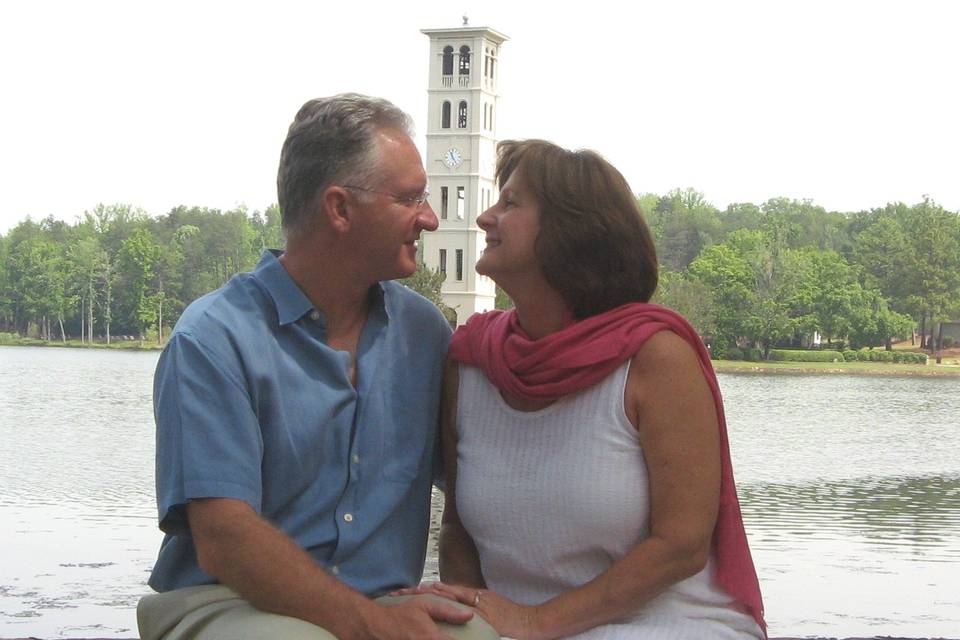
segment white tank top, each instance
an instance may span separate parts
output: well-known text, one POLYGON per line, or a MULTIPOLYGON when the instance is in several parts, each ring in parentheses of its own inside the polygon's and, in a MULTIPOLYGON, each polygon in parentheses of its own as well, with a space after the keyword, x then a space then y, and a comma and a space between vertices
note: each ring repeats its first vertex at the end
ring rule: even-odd
MULTIPOLYGON (((457 509, 463 524, 476 544, 487 587, 523 604, 539 604, 598 576, 650 534, 649 492, 647 470, 637 432, 624 411, 624 393, 629 361, 600 382, 538 411, 524 412, 511 408, 479 369, 461 365, 458 404, 458 440, 457 509)), ((627 620, 602 626, 574 636, 580 640, 648 639, 666 640, 763 638, 758 624, 713 582, 713 558, 703 571, 668 588, 627 620)))

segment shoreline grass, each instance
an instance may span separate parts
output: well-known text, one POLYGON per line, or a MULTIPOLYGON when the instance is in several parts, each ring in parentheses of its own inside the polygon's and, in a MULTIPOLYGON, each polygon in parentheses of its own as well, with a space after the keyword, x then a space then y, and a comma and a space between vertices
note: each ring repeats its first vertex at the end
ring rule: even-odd
POLYGON ((150 341, 128 340, 112 340, 110 344, 96 342, 92 343, 75 340, 68 340, 64 342, 57 340, 50 341, 32 338, 15 337, 0 340, 0 346, 17 346, 32 347, 117 350, 152 351, 162 350, 163 345, 150 341))

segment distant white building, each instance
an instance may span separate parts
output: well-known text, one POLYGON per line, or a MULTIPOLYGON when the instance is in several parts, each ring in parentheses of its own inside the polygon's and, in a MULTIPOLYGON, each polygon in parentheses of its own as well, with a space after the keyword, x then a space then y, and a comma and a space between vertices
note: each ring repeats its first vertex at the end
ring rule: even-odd
POLYGON ((500 46, 509 38, 491 28, 466 26, 466 18, 464 27, 422 30, 430 39, 426 165, 431 194, 429 200, 439 219, 439 228, 422 239, 422 257, 428 267, 440 270, 446 277, 441 290, 443 302, 456 311, 458 324, 463 324, 472 313, 494 309, 495 285, 488 277, 477 275, 473 267, 485 247, 484 232, 476 225, 476 217, 498 198, 495 181, 497 108, 499 97, 497 86, 500 46))

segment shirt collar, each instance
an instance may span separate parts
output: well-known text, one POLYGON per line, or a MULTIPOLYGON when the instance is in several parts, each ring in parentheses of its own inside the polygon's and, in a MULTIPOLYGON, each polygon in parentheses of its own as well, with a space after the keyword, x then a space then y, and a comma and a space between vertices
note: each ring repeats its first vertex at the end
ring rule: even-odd
MULTIPOLYGON (((280 326, 294 323, 308 313, 315 310, 312 303, 294 281, 278 259, 283 251, 269 249, 264 251, 258 264, 253 271, 254 277, 262 284, 273 300, 276 308, 280 326)), ((371 288, 371 309, 383 309, 389 318, 390 302, 387 289, 382 282, 371 288)), ((322 320, 323 313, 319 312, 322 320)))

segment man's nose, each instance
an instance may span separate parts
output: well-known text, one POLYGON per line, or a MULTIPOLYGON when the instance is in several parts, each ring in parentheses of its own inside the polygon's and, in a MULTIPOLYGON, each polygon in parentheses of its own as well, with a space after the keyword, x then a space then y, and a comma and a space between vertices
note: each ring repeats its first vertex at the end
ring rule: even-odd
POLYGON ((424 202, 423 207, 419 210, 418 218, 419 224, 421 228, 427 231, 435 231, 438 227, 438 219, 428 200, 424 202))

